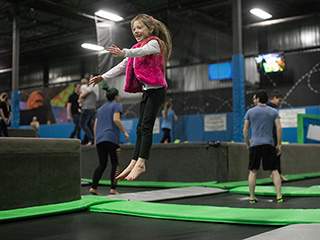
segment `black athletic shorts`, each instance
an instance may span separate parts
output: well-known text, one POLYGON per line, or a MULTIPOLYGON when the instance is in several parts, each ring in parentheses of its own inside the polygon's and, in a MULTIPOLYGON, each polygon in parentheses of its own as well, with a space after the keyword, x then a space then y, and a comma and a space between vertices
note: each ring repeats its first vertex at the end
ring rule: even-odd
POLYGON ((277 165, 276 156, 276 149, 274 146, 270 145, 262 145, 258 146, 250 147, 249 167, 249 171, 254 169, 258 170, 260 166, 260 162, 262 159, 263 170, 275 170, 277 165))

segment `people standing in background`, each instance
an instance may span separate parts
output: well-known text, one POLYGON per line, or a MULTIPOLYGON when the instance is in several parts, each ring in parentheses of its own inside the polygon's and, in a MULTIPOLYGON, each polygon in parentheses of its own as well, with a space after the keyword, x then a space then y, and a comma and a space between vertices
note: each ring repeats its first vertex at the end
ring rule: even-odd
POLYGON ((133 180, 146 171, 145 162, 149 157, 152 144, 153 128, 158 111, 162 104, 165 98, 167 83, 165 79, 165 65, 171 54, 172 46, 171 37, 167 28, 163 23, 146 14, 138 14, 131 22, 131 30, 135 38, 138 43, 130 49, 121 49, 114 45, 106 49, 115 57, 119 57, 124 58, 124 60, 104 74, 95 77, 90 80, 90 84, 96 84, 104 80, 115 77, 126 70, 126 82, 124 91, 132 93, 143 92, 142 99, 140 103, 139 118, 136 131, 137 137, 133 156, 128 166, 117 178, 120 180, 133 180))
POLYGON ((38 138, 39 136, 39 128, 40 124, 38 120, 37 121, 37 116, 33 116, 32 120, 30 124, 30 127, 36 131, 36 134, 38 138))
POLYGON ((108 158, 109 154, 112 166, 110 178, 111 180, 111 187, 110 194, 119 194, 116 190, 117 182, 116 177, 119 172, 120 150, 120 130, 125 136, 126 142, 129 138, 129 136, 124 128, 120 119, 122 112, 122 106, 123 105, 119 104, 120 96, 118 90, 115 88, 111 88, 105 87, 106 95, 108 102, 103 105, 98 109, 97 114, 95 121, 94 127, 95 145, 96 146, 99 159, 99 166, 95 170, 91 190, 90 188, 89 192, 94 195, 100 195, 97 190, 98 184, 101 178, 103 173, 107 166, 108 158))
POLYGON ((84 78, 81 81, 81 93, 79 97, 79 102, 81 105, 80 125, 83 130, 84 130, 85 134, 88 138, 88 143, 85 145, 88 146, 93 145, 94 141, 93 126, 96 113, 96 103, 97 97, 94 91, 94 86, 92 85, 88 85, 88 80, 84 78))
POLYGON ((70 138, 74 138, 75 135, 78 139, 81 139, 81 135, 80 118, 79 102, 78 101, 80 93, 81 84, 77 83, 76 85, 75 83, 74 91, 69 97, 67 105, 67 120, 70 122, 72 119, 74 124, 74 129, 70 135, 69 139, 70 138))
POLYGON ((162 115, 163 119, 161 127, 164 133, 162 138, 161 143, 164 143, 166 140, 169 144, 171 142, 171 138, 170 133, 173 127, 173 120, 175 121, 179 120, 178 119, 173 109, 173 105, 171 101, 169 100, 167 101, 166 101, 164 105, 164 109, 162 111, 162 115))
MULTIPOLYGON (((274 90, 274 91, 272 94, 271 99, 267 102, 267 106, 269 106, 273 108, 278 108, 282 102, 283 101, 283 97, 282 93, 278 90, 274 90)), ((288 181, 288 179, 282 174, 280 161, 281 157, 281 154, 277 156, 277 169, 279 173, 282 180, 284 181, 288 181)), ((274 126, 273 132, 273 136, 275 144, 277 143, 277 138, 276 127, 274 126)), ((272 177, 272 175, 269 176, 272 177)))
POLYGON ((255 194, 256 176, 259 169, 261 160, 263 164, 263 170, 269 170, 271 171, 277 195, 277 202, 283 202, 281 191, 281 182, 280 175, 277 169, 277 163, 276 156, 281 154, 282 128, 281 129, 280 117, 277 111, 267 105, 268 97, 265 90, 260 90, 253 96, 253 101, 256 106, 248 110, 245 116, 245 120, 244 124, 243 133, 247 148, 250 152, 249 161, 249 168, 250 172, 248 178, 250 194, 250 203, 256 203, 257 201, 255 194), (273 128, 275 124, 277 131, 277 141, 276 146, 274 145, 273 134, 273 128), (249 128, 251 124, 251 142, 249 138, 249 128))
POLYGON ((7 92, 6 94, 5 92, 1 94, 0 99, 0 137, 2 136, 2 132, 5 137, 9 137, 8 132, 8 127, 10 124, 12 116, 11 107, 9 103, 7 92))

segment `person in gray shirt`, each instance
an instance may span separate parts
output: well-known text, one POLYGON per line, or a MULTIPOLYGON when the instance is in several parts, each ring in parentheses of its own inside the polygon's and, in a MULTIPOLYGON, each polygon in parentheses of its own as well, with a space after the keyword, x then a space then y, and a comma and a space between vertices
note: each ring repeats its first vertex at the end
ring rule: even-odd
POLYGON ((93 85, 88 86, 88 80, 84 78, 81 81, 81 93, 79 97, 79 103, 81 104, 81 108, 80 125, 81 127, 84 131, 88 139, 87 147, 93 144, 94 142, 93 126, 96 113, 96 103, 97 97, 95 93, 93 87, 94 89, 93 85))
POLYGON ((276 109, 267 106, 268 96, 265 90, 260 90, 254 95, 253 100, 256 106, 248 110, 245 116, 245 119, 243 133, 247 147, 250 152, 249 161, 249 169, 250 171, 248 179, 250 192, 250 203, 256 203, 255 192, 256 179, 257 171, 259 170, 261 159, 263 166, 263 170, 270 170, 272 174, 277 194, 277 202, 283 202, 281 191, 281 182, 280 175, 277 169, 277 161, 276 156, 281 154, 282 128, 281 129, 280 117, 276 109), (273 127, 276 126, 277 132, 277 142, 275 146, 273 138, 273 127), (251 124, 251 142, 249 138, 249 128, 251 124))

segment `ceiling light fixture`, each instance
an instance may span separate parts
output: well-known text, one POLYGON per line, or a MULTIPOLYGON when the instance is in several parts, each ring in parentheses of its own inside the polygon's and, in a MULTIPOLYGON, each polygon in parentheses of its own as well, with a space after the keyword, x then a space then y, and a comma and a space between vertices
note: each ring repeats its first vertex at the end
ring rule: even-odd
POLYGON ((251 14, 255 15, 260 18, 264 19, 268 19, 272 17, 272 15, 258 8, 253 8, 255 9, 251 9, 250 12, 251 14))
POLYGON ((104 47, 88 43, 84 43, 80 46, 83 48, 92 50, 96 51, 100 51, 104 50, 104 47))
POLYGON ((12 68, 9 68, 5 69, 0 69, 0 73, 11 72, 12 70, 12 68))
POLYGON ((118 22, 123 20, 123 18, 121 16, 108 12, 101 10, 97 11, 99 12, 95 12, 95 16, 96 15, 103 18, 113 21, 118 22))

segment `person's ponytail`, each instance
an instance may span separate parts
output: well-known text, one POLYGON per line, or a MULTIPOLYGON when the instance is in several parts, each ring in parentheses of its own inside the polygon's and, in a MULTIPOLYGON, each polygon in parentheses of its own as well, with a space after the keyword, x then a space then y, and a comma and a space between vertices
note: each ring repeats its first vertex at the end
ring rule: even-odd
POLYGON ((109 86, 105 83, 103 87, 101 88, 106 91, 106 97, 108 100, 109 101, 113 101, 115 98, 115 96, 119 95, 119 91, 115 88, 109 88, 109 86))

